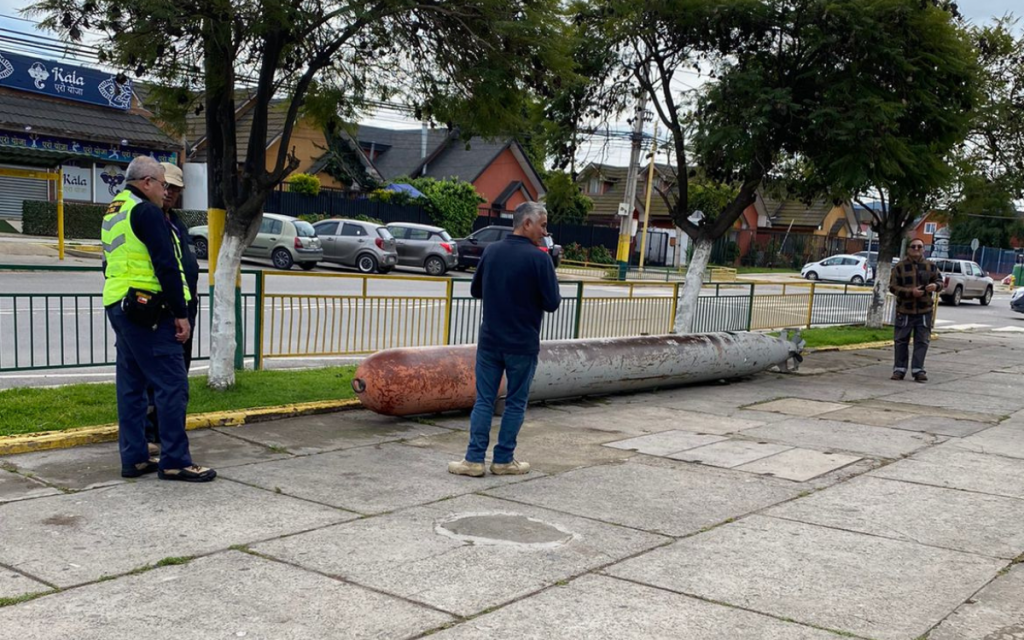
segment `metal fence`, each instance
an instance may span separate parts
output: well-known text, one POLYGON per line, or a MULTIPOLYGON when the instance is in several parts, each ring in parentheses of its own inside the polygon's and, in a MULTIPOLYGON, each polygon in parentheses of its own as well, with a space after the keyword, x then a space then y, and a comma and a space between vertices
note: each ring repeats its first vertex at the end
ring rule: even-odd
MULTIPOLYGON (((388 348, 474 343, 477 339, 482 310, 480 301, 467 295, 468 280, 412 276, 404 277, 245 270, 239 313, 244 355, 260 367, 265 358, 292 358, 365 354, 388 348)), ((109 365, 115 364, 114 335, 107 323, 100 293, 0 293, 0 372, 109 365)), ((696 303, 695 332, 758 330, 864 322, 871 297, 870 289, 822 284, 734 283, 706 285, 696 303)), ((668 333, 673 329, 682 282, 574 281, 560 281, 564 301, 556 313, 544 315, 541 336, 544 340, 615 337, 668 333)), ((208 296, 203 293, 195 335, 195 359, 210 357, 208 296)), ((100 271, 94 268, 16 268, 33 271, 100 271)), ((892 317, 892 300, 888 302, 886 317, 892 317)))

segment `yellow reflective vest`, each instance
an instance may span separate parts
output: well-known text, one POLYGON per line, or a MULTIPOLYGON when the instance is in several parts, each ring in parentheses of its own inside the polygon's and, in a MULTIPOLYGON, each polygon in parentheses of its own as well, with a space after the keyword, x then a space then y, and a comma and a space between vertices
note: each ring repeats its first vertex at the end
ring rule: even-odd
MULTIPOLYGON (((143 200, 126 188, 114 198, 103 219, 101 236, 106 263, 103 305, 107 306, 120 302, 131 288, 157 293, 162 291, 147 247, 133 232, 131 224, 131 211, 143 200)), ((186 281, 181 261, 181 247, 177 234, 170 231, 186 302, 191 301, 191 293, 186 281)))

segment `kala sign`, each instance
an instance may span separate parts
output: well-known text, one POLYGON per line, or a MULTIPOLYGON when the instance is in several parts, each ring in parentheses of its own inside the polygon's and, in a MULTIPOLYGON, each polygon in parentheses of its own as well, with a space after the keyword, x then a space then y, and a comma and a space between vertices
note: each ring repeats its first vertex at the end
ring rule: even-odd
POLYGON ((131 107, 132 85, 130 79, 122 84, 117 82, 115 74, 67 64, 61 61, 47 60, 0 50, 0 86, 108 107, 126 110, 131 107))

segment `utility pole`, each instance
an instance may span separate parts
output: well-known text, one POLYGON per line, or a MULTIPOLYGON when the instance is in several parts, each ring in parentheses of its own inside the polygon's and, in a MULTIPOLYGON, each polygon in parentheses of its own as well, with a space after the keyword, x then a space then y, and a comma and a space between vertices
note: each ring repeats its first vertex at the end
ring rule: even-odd
POLYGON ((648 238, 648 230, 653 184, 658 127, 658 122, 655 120, 651 149, 651 157, 649 166, 645 199, 644 220, 641 234, 641 245, 639 261, 639 266, 642 274, 645 262, 646 246, 648 238))
POLYGON ((632 217, 635 207, 636 191, 639 168, 645 111, 645 97, 639 97, 637 109, 633 124, 631 157, 627 177, 624 200, 619 207, 618 214, 620 218, 620 231, 617 258, 619 270, 619 280, 624 282, 628 269, 630 244, 632 225, 632 217))

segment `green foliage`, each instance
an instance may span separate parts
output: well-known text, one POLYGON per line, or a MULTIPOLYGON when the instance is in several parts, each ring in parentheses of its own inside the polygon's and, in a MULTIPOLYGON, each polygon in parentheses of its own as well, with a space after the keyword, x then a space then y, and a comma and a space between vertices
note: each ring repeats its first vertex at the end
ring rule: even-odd
POLYGON ((603 264, 614 264, 615 260, 610 251, 603 245, 593 247, 589 249, 589 261, 594 263, 603 264))
POLYGON ((292 173, 287 180, 290 192, 304 195, 315 196, 319 195, 321 188, 320 180, 316 176, 302 173, 292 173))
MULTIPOLYGON (((107 209, 107 205, 64 203, 64 230, 66 239, 100 239, 102 219, 107 209)), ((57 207, 55 202, 31 201, 27 200, 23 202, 22 211, 23 234, 57 237, 57 207)), ((206 224, 207 212, 198 210, 179 210, 178 214, 189 227, 206 224)))
MULTIPOLYGON (((369 199, 373 201, 402 206, 415 205, 425 205, 430 201, 424 197, 413 196, 406 192, 402 191, 394 191, 381 188, 373 191, 369 194, 369 199)), ((405 181, 404 184, 409 184, 405 181)))
POLYGON ((553 171, 548 174, 546 181, 547 192, 545 198, 545 204, 549 217, 549 222, 560 223, 580 224, 584 223, 589 213, 593 208, 593 201, 582 193, 579 187, 568 173, 561 171, 553 171))
POLYGON ((384 224, 382 220, 368 216, 364 214, 359 214, 351 218, 352 219, 360 221, 367 222, 383 226, 384 224))
POLYGON ((577 262, 583 262, 587 261, 587 252, 579 243, 573 242, 563 247, 563 259, 565 260, 577 262))
MULTIPOLYGON (((425 195, 426 201, 422 203, 435 225, 445 228, 453 237, 464 237, 472 232, 472 225, 479 215, 478 206, 487 201, 478 195, 471 183, 453 179, 439 180, 429 177, 411 178, 404 176, 395 178, 393 182, 409 184, 425 195)), ((418 199, 408 199, 408 194, 381 192, 377 197, 384 201, 396 202, 402 196, 406 197, 405 203, 419 204, 418 199)))
POLYGON ((729 185, 710 182, 690 181, 687 186, 688 195, 687 202, 687 218, 697 212, 701 212, 706 220, 715 220, 738 195, 738 189, 729 185))
POLYGON ((311 213, 307 214, 299 214, 298 219, 312 224, 331 217, 326 213, 311 213))

